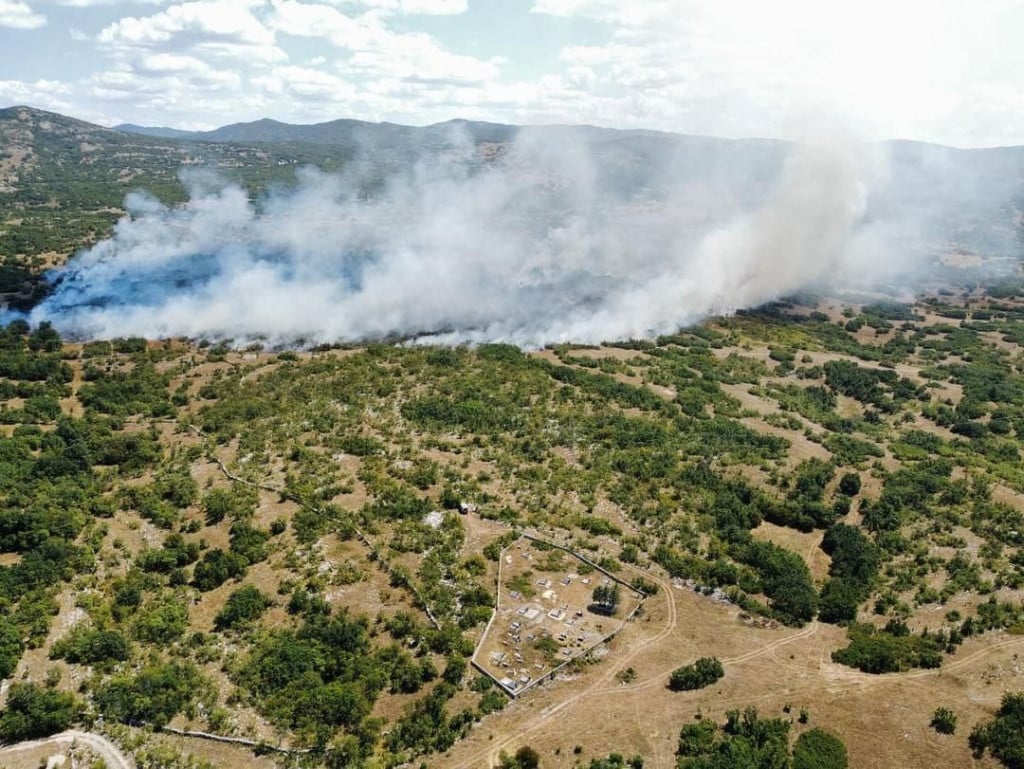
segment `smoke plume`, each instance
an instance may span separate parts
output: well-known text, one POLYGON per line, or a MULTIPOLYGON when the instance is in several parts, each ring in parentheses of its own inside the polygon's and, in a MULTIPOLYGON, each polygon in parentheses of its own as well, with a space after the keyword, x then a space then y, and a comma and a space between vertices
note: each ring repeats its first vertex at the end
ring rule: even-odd
POLYGON ((504 157, 482 160, 472 142, 458 142, 381 181, 360 163, 339 175, 302 170, 297 188, 251 202, 241 189, 202 175, 189 177, 190 202, 170 209, 144 194, 132 194, 112 237, 79 254, 55 274, 55 290, 29 316, 32 323, 49 319, 61 332, 78 338, 187 337, 281 344, 311 344, 400 337, 457 342, 506 341, 529 347, 564 341, 587 343, 668 333, 713 314, 753 306, 810 286, 849 286, 902 263, 901 253, 888 252, 894 222, 868 212, 872 187, 886 180, 879 152, 861 145, 818 143, 805 146, 730 143, 679 153, 649 139, 644 159, 576 130, 523 130, 504 157))

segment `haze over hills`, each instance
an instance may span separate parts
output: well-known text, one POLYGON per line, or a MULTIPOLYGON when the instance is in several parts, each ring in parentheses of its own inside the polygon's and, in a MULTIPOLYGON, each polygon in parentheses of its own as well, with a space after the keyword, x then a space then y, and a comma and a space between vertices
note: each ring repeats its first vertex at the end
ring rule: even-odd
MULTIPOLYGON (((767 139, 731 139, 638 129, 624 130, 583 125, 555 125, 523 126, 456 119, 421 127, 388 123, 377 123, 345 118, 313 124, 292 124, 267 118, 232 124, 206 131, 121 124, 112 130, 147 137, 209 143, 307 144, 359 150, 361 154, 420 151, 447 147, 463 142, 473 146, 512 143, 524 130, 541 137, 561 138, 569 134, 586 141, 598 154, 598 160, 615 163, 617 154, 625 152, 631 165, 658 164, 670 152, 678 169, 694 177, 730 175, 759 178, 777 173, 792 142, 767 139)), ((880 143, 889 163, 890 191, 895 199, 906 199, 911 187, 915 193, 921 184, 935 192, 931 201, 921 200, 922 207, 949 195, 972 208, 977 185, 984 187, 985 199, 1001 195, 1005 202, 1020 208, 1024 202, 1024 146, 963 149, 925 142, 897 139, 880 143)), ((0 111, 0 121, 9 110, 0 111)))
MULTIPOLYGON (((789 141, 762 139, 731 139, 647 130, 625 130, 587 126, 522 126, 456 119, 422 127, 344 119, 306 125, 265 119, 194 132, 124 125, 116 128, 128 132, 209 142, 299 143, 358 148, 362 154, 451 146, 461 140, 476 146, 484 144, 510 144, 524 131, 555 140, 569 133, 586 141, 600 162, 612 163, 612 173, 619 179, 628 179, 631 171, 655 165, 670 155, 679 171, 695 179, 725 180, 732 186, 744 186, 751 179, 763 180, 777 175, 783 158, 792 145, 789 141)), ((967 218, 989 216, 986 208, 996 199, 1013 209, 1024 208, 1024 147, 1014 146, 979 149, 963 149, 924 142, 897 139, 881 143, 888 165, 888 184, 878 199, 881 209, 896 204, 934 212, 934 221, 949 224, 953 212, 952 230, 962 238, 978 226, 967 218)), ((984 242, 990 246, 995 242, 987 235, 984 242)))
POLYGON ((141 126, 127 123, 114 126, 112 130, 159 138, 186 138, 191 136, 194 132, 186 130, 173 128, 164 126, 141 126))
POLYGON ((173 138, 113 130, 25 107, 0 111, 0 139, 8 152, 2 175, 0 247, 11 255, 47 253, 58 264, 75 248, 107 237, 124 209, 132 212, 115 234, 72 262, 32 321, 51 320, 71 335, 104 337, 130 330, 140 335, 331 341, 440 334, 452 341, 502 340, 530 346, 564 340, 591 342, 663 334, 712 314, 748 307, 817 285, 909 291, 931 277, 926 264, 945 248, 1003 257, 1018 256, 1019 213, 1024 207, 1024 148, 961 150, 913 142, 866 145, 830 139, 807 145, 764 139, 739 140, 580 126, 512 126, 462 121, 419 127, 340 120, 305 127, 264 120, 173 138), (272 312, 247 302, 254 292, 268 299, 272 312), (189 197, 201 205, 176 208, 189 197))
MULTIPOLYGON (((62 137, 75 130, 91 141, 113 141, 112 132, 157 140, 178 140, 186 146, 202 143, 317 145, 370 151, 433 149, 459 145, 510 144, 525 132, 544 138, 574 137, 601 151, 628 150, 633 162, 658 162, 665 159, 657 153, 683 153, 684 163, 676 164, 697 176, 703 171, 736 168, 736 174, 775 171, 793 142, 770 139, 733 139, 638 129, 619 129, 580 125, 516 125, 456 119, 421 127, 384 122, 377 123, 345 118, 313 124, 292 124, 266 118, 255 121, 231 124, 207 131, 192 131, 163 126, 158 127, 123 124, 108 128, 24 105, 0 109, 0 126, 32 123, 42 130, 36 139, 45 142, 48 135, 62 137)), ((898 181, 908 174, 928 173, 934 182, 943 179, 1000 182, 1004 185, 1019 185, 1024 179, 1024 146, 965 149, 909 140, 893 140, 881 143, 891 163, 892 177, 898 181)), ((168 146, 136 139, 135 148, 168 146)), ((598 161, 615 159, 598 156, 598 161)))
MULTIPOLYGON (((152 127, 124 124, 109 129, 57 114, 22 106, 0 110, 0 138, 10 148, 12 127, 23 129, 12 145, 38 143, 33 154, 45 155, 54 152, 51 141, 77 135, 91 145, 84 150, 68 146, 69 161, 88 166, 107 148, 130 147, 132 156, 146 165, 169 151, 191 165, 211 164, 205 155, 230 153, 209 145, 291 145, 292 152, 284 159, 289 164, 311 163, 328 169, 353 155, 385 166, 430 152, 457 147, 475 147, 484 158, 492 158, 525 134, 534 141, 585 144, 601 174, 625 184, 638 175, 650 182, 651 170, 668 167, 665 175, 724 184, 740 196, 753 180, 762 183, 776 176, 793 145, 788 141, 764 139, 729 139, 645 130, 624 130, 586 126, 521 126, 456 119, 422 127, 341 119, 307 125, 291 124, 269 119, 227 125, 208 131, 189 131, 168 127, 152 127), (23 131, 31 125, 39 129, 30 135, 23 131), (307 148, 296 157, 295 148, 307 148)), ((931 191, 915 202, 925 209, 949 202, 951 211, 977 210, 980 190, 985 205, 997 199, 1004 206, 1024 208, 1024 147, 961 149, 907 140, 893 140, 878 145, 888 164, 886 184, 877 190, 879 199, 911 202, 922 189, 931 191)), ((16 166, 9 161, 0 167, 0 190, 13 183, 16 166)), ((230 168, 233 164, 222 157, 212 165, 230 168)), ((264 159, 248 153, 248 161, 264 159)), ((948 220, 945 210, 936 218, 948 220)))
MULTIPOLYGON (((375 134, 397 139, 425 141, 448 141, 454 131, 460 131, 470 142, 511 142, 525 126, 459 119, 423 126, 415 126, 384 122, 373 122, 344 118, 312 124, 292 124, 268 118, 231 124, 205 131, 186 131, 172 128, 139 126, 131 124, 116 125, 113 129, 145 135, 193 139, 203 141, 288 142, 336 145, 375 134)), ((637 129, 625 130, 587 126, 550 125, 546 126, 528 126, 534 130, 564 130, 568 128, 598 133, 669 137, 680 138, 682 134, 637 129)))

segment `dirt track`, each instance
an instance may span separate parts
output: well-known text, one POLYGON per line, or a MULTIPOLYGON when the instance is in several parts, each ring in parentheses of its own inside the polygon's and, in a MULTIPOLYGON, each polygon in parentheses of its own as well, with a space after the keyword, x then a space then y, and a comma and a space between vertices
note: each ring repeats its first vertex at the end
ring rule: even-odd
POLYGON ((84 744, 94 753, 104 761, 109 769, 134 769, 134 763, 121 752, 119 748, 106 738, 96 734, 74 730, 70 730, 43 739, 23 742, 8 746, 0 747, 0 758, 15 754, 52 746, 56 750, 65 751, 76 743, 84 744))

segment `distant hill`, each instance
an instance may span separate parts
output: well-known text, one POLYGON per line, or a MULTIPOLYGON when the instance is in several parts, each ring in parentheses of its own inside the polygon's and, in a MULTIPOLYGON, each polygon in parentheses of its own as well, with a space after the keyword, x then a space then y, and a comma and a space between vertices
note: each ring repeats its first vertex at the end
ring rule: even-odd
MULTIPOLYGON (((742 200, 756 200, 768 182, 775 178, 790 147, 786 142, 761 139, 736 140, 644 130, 628 130, 566 125, 523 126, 457 119, 422 127, 344 119, 305 125, 291 124, 271 119, 232 124, 205 132, 183 132, 174 138, 194 146, 216 144, 324 147, 340 153, 346 158, 392 169, 415 162, 418 158, 445 150, 477 148, 481 163, 500 158, 515 139, 528 136, 530 141, 586 148, 596 162, 595 183, 622 190, 640 189, 676 184, 678 178, 671 170, 694 180, 712 180, 729 188, 742 200)), ((119 128, 157 137, 164 129, 119 128)))
POLYGON ((471 142, 503 143, 514 139, 519 130, 519 126, 462 120, 453 120, 425 127, 418 127, 389 123, 375 123, 351 119, 341 119, 315 124, 291 124, 267 118, 254 121, 231 124, 207 131, 188 131, 174 128, 141 126, 127 123, 115 126, 114 130, 147 136, 217 142, 300 143, 327 145, 341 145, 359 143, 382 143, 413 142, 431 144, 444 143, 459 132, 471 142))
MULTIPOLYGON (((624 185, 634 177, 649 177, 651 170, 670 161, 668 170, 696 179, 711 179, 744 197, 761 192, 763 183, 775 177, 790 146, 787 142, 759 139, 736 140, 644 130, 623 130, 583 126, 522 126, 457 119, 422 127, 344 119, 306 125, 264 119, 251 122, 231 124, 207 132, 179 132, 172 129, 135 129, 150 135, 177 138, 203 142, 308 144, 344 148, 350 155, 405 158, 466 142, 471 145, 507 145, 527 131, 539 141, 564 139, 568 135, 587 144, 594 158, 602 164, 600 176, 607 179, 614 175, 624 185)), ((994 195, 1017 209, 1024 209, 1024 146, 966 150, 913 141, 893 141, 885 143, 890 158, 890 179, 884 190, 885 206, 904 205, 925 209, 940 201, 960 212, 990 205, 994 195)))
POLYGON ((195 132, 168 127, 158 126, 143 126, 127 123, 116 125, 113 129, 121 132, 160 138, 172 138, 177 139, 191 137, 195 132))
POLYGON ((112 129, 32 107, 20 106, 0 109, 0 259, 41 257, 35 268, 65 259, 72 251, 107 235, 121 214, 127 193, 141 190, 168 203, 180 202, 188 196, 181 172, 190 169, 207 169, 246 187, 253 196, 269 186, 294 184, 296 166, 316 165, 327 170, 339 169, 348 155, 342 148, 306 145, 260 145, 225 142, 201 142, 186 138, 170 138, 151 134, 164 129, 141 129, 149 133, 112 129))
MULTIPOLYGON (((685 188, 698 202, 718 197, 748 206, 760 202, 778 177, 793 144, 767 139, 728 139, 644 130, 623 130, 585 126, 520 126, 458 119, 421 127, 345 119, 300 126, 269 119, 233 124, 202 132, 125 124, 112 129, 22 105, 0 110, 0 226, 0 254, 62 253, 108 232, 128 191, 141 188, 173 203, 187 194, 179 176, 182 168, 207 168, 246 187, 253 196, 269 187, 295 184, 295 168, 310 164, 330 172, 357 161, 369 183, 439 152, 478 166, 504 161, 515 141, 556 153, 560 161, 567 152, 587 166, 596 187, 627 197, 658 197, 685 188)), ((889 158, 888 179, 871 191, 868 216, 890 216, 893 211, 908 212, 930 235, 994 253, 1019 253, 1017 220, 1024 209, 1024 147, 963 150, 913 141, 886 142, 889 158)))

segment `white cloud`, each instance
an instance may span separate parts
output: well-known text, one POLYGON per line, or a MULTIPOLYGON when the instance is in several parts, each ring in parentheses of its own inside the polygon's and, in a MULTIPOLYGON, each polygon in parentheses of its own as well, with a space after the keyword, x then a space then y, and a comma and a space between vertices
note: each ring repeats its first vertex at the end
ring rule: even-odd
MULTIPOLYGON (((976 0, 970 4, 944 0, 863 0, 857 4, 800 0, 754 3, 749 0, 545 0, 499 4, 498 23, 506 16, 536 29, 553 21, 560 32, 496 45, 501 31, 474 29, 477 18, 494 25, 494 14, 467 14, 468 0, 0 0, 0 27, 30 28, 47 22, 79 41, 60 57, 33 52, 49 74, 65 66, 63 83, 81 86, 82 97, 68 96, 77 114, 101 114, 108 97, 119 115, 132 103, 132 88, 139 88, 140 103, 163 123, 229 122, 265 116, 316 121, 344 116, 421 123, 461 116, 511 122, 581 122, 733 136, 797 136, 808 114, 828 113, 867 136, 899 136, 965 145, 1024 143, 1024 48, 1017 39, 1024 26, 1024 4, 1019 0, 976 0), (165 95, 150 90, 162 79, 169 80, 165 95), (95 41, 97 56, 84 43, 95 41)), ((31 53, 12 45, 0 51, 0 71, 16 73, 32 91, 31 53)))
POLYGON ((150 5, 158 5, 163 4, 166 0, 49 0, 51 3, 59 6, 77 8, 89 8, 127 4, 150 5))
POLYGON ((99 42, 117 45, 142 46, 165 42, 182 33, 189 32, 217 39, 252 45, 265 45, 274 43, 274 35, 251 12, 251 4, 245 0, 198 0, 171 6, 165 11, 146 17, 125 17, 103 29, 98 38, 99 42))
POLYGON ((340 104, 349 103, 358 96, 358 91, 351 83, 341 78, 313 67, 284 66, 275 68, 270 73, 253 78, 251 83, 273 97, 289 96, 302 101, 314 101, 340 104))
MULTIPOLYGON (((146 60, 138 58, 142 52, 162 53, 169 57, 189 57, 194 77, 201 65, 207 73, 212 69, 230 70, 232 82, 241 83, 244 71, 284 61, 288 58, 286 53, 276 45, 274 31, 265 26, 256 13, 265 5, 263 0, 194 0, 173 5, 155 14, 139 17, 125 16, 102 29, 95 39, 102 49, 113 56, 119 67, 133 68, 146 60)), ((205 81, 223 84, 228 78, 207 77, 205 81)))
POLYGON ((400 13, 410 15, 418 14, 425 15, 452 15, 464 13, 468 10, 467 0, 358 0, 359 4, 365 7, 387 12, 400 13))
POLYGON ((20 0, 0 0, 0 27, 24 30, 36 29, 47 25, 47 17, 34 11, 30 6, 20 0))
POLYGON ((83 84, 82 92, 92 103, 101 104, 111 117, 104 122, 111 124, 119 122, 172 123, 178 127, 209 128, 226 121, 216 119, 223 114, 226 102, 241 110, 266 109, 268 105, 245 89, 238 74, 207 69, 193 65, 156 61, 147 71, 144 64, 101 72, 87 79, 83 84), (207 120, 189 119, 189 114, 207 120))
POLYGON ((139 60, 134 70, 140 74, 158 77, 172 76, 185 79, 189 85, 222 88, 236 88, 240 83, 240 76, 235 72, 215 68, 195 57, 186 55, 163 53, 147 54, 139 60))
POLYGON ((381 34, 379 21, 371 17, 365 17, 362 23, 331 6, 298 2, 294 0, 281 0, 273 4, 274 11, 269 18, 269 26, 273 29, 291 35, 306 37, 324 37, 339 47, 348 48, 364 44, 374 36, 381 34))
POLYGON ((610 0, 535 0, 531 12, 608 24, 609 38, 605 45, 569 46, 561 53, 563 62, 594 68, 599 77, 593 86, 594 96, 619 98, 621 116, 655 127, 715 133, 790 135, 807 113, 829 113, 874 136, 906 135, 937 140, 983 143, 999 140, 999 134, 977 135, 967 126, 980 98, 999 115, 990 126, 1000 132, 1012 121, 1014 98, 1001 104, 983 96, 1002 86, 1010 93, 1024 92, 1024 55, 1016 34, 1024 23, 1024 5, 1013 0, 981 0, 968 4, 922 0, 863 0, 857 3, 837 3, 814 0, 777 0, 768 4, 738 0, 647 0, 641 3, 610 0), (639 103, 644 113, 631 111, 639 103))
POLYGON ((605 18, 609 14, 615 12, 617 4, 611 0, 535 0, 530 12, 565 17, 576 15, 594 18, 605 18))
POLYGON ((0 103, 36 106, 56 111, 65 111, 71 108, 71 104, 68 98, 74 89, 62 82, 50 80, 39 80, 32 82, 25 82, 14 80, 0 80, 0 103))
POLYGON ((276 0, 268 22, 271 28, 292 36, 325 39, 348 54, 339 67, 350 76, 433 82, 475 83, 499 78, 500 72, 497 62, 449 52, 428 34, 396 32, 387 27, 378 14, 370 13, 350 16, 331 6, 290 0, 276 0))

